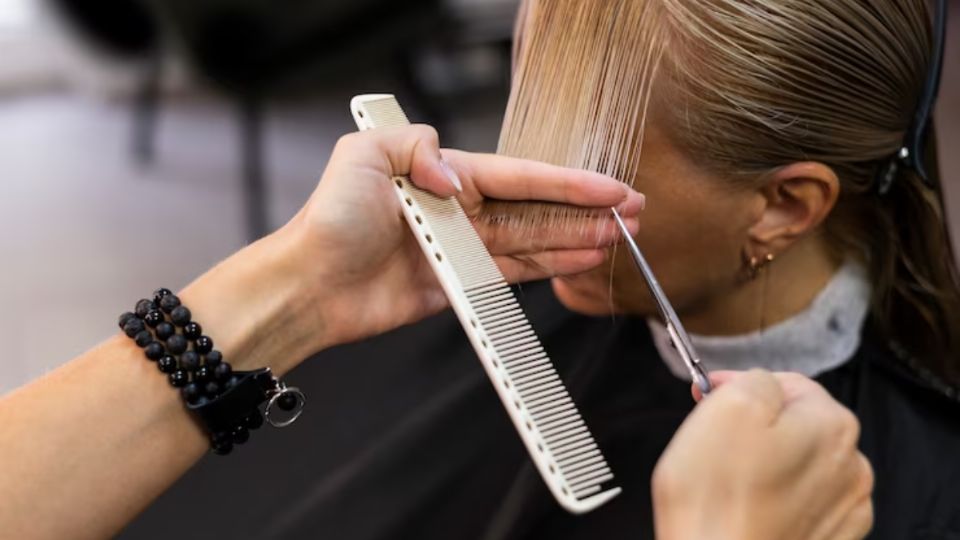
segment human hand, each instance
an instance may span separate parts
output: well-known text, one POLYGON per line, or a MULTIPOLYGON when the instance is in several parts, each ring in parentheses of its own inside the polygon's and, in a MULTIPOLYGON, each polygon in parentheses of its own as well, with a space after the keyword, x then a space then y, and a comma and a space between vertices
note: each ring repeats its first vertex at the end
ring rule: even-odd
POLYGON ((819 384, 799 374, 784 373, 772 374, 757 369, 746 373, 716 372, 710 376, 717 389, 699 404, 677 432, 656 467, 652 484, 657 535, 660 540, 683 539, 861 539, 869 532, 873 518, 871 497, 874 476, 867 460, 857 449, 860 425, 852 413, 833 399, 819 384))
POLYGON ((381 129, 347 135, 339 141, 315 193, 297 217, 285 228, 296 230, 299 257, 310 277, 304 294, 324 298, 316 306, 329 342, 342 343, 377 334, 420 319, 447 307, 447 301, 429 265, 403 219, 400 206, 393 191, 392 177, 409 175, 413 183, 442 197, 455 194, 508 281, 513 282, 580 273, 603 263, 604 249, 620 239, 615 223, 611 218, 583 217, 583 225, 558 228, 509 228, 479 220, 489 200, 540 200, 599 210, 618 207, 632 232, 638 229, 636 217, 643 206, 643 196, 617 181, 598 174, 505 157, 446 150, 441 153, 436 132, 426 125, 381 129), (459 194, 449 171, 463 186, 459 194))

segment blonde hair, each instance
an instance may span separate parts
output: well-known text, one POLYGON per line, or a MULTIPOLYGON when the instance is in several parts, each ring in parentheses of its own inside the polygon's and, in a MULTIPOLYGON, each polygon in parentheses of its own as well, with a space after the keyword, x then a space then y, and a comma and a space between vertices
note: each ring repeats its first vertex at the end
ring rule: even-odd
MULTIPOLYGON (((499 148, 504 153, 606 172, 631 183, 638 163, 648 105, 652 99, 669 137, 689 158, 736 185, 757 186, 771 170, 799 161, 818 161, 831 167, 841 180, 841 197, 823 229, 838 257, 857 257, 868 267, 874 286, 873 316, 881 332, 922 357, 927 368, 954 381, 958 375, 954 358, 960 351, 960 284, 945 225, 940 193, 927 188, 913 173, 902 173, 887 196, 877 196, 874 183, 879 164, 900 149, 920 98, 932 56, 931 9, 924 0, 530 0, 522 8, 514 86, 499 148)), ((930 152, 928 170, 937 171, 935 152, 930 152)))

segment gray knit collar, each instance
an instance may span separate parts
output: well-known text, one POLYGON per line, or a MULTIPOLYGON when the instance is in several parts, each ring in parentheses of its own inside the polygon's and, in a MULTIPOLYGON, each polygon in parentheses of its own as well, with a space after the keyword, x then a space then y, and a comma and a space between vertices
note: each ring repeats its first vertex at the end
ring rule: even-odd
MULTIPOLYGON (((860 344, 861 329, 869 308, 871 289, 864 268, 857 263, 849 262, 843 265, 807 309, 791 318, 763 330, 737 336, 709 336, 691 335, 691 341, 707 370, 745 370, 756 366, 775 371, 792 371, 813 377, 843 364, 854 355, 860 344)), ((664 327, 657 319, 648 321, 659 354, 674 375, 688 381, 689 374, 683 362, 674 348, 664 327)))

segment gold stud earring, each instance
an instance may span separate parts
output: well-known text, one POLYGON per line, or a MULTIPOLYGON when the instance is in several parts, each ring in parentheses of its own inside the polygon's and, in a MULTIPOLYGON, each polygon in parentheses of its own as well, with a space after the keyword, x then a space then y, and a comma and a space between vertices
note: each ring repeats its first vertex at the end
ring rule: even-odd
POLYGON ((747 263, 749 275, 751 280, 756 279, 764 268, 774 261, 775 257, 772 253, 767 253, 766 255, 759 259, 755 256, 749 256, 747 263))

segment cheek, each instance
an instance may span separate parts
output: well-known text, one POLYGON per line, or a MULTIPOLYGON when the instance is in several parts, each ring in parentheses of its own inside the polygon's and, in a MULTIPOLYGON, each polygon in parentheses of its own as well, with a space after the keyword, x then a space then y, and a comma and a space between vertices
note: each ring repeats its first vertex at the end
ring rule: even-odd
MULTIPOLYGON (((666 294, 678 312, 692 311, 715 295, 727 290, 733 285, 739 266, 739 245, 744 232, 731 216, 735 210, 726 205, 687 200, 673 205, 650 206, 641 216, 641 227, 636 239, 666 294)), ((591 315, 601 315, 616 312, 643 315, 656 315, 656 307, 644 281, 626 249, 619 246, 605 265, 593 271, 575 277, 554 280, 554 288, 560 301, 572 310, 591 315)))
POLYGON ((619 311, 616 307, 611 304, 609 295, 605 286, 595 278, 602 275, 596 270, 577 276, 553 279, 551 283, 557 299, 567 308, 575 312, 592 316, 600 316, 619 311))
MULTIPOLYGON (((731 274, 731 253, 736 253, 738 235, 732 227, 729 215, 707 204, 697 204, 689 206, 678 206, 647 223, 643 221, 637 240, 661 286, 676 309, 681 312, 698 304, 724 286, 731 274)), ((625 296, 623 300, 624 306, 644 307, 650 300, 644 283, 627 253, 618 254, 616 262, 617 272, 625 282, 629 275, 630 283, 639 285, 624 285, 624 293, 631 289, 635 292, 642 292, 645 302, 629 301, 625 296)))

